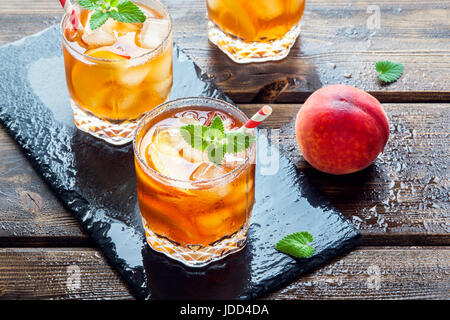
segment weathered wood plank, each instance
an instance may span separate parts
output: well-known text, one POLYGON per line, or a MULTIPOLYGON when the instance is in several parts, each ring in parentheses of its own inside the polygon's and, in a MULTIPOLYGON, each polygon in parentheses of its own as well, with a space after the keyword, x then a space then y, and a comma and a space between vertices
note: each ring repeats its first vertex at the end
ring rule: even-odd
POLYGON ((92 245, 90 238, 82 231, 81 227, 72 214, 66 210, 54 195, 46 184, 33 168, 13 139, 0 126, 0 246, 25 246, 31 243, 35 246, 51 246, 56 244, 60 246, 81 246, 92 245))
POLYGON ((63 249, 59 248, 0 248, 0 299, 104 299, 131 299, 132 295, 116 271, 110 267, 103 256, 97 250, 80 248, 63 249), (81 281, 79 286, 75 278, 70 278, 74 269, 81 271, 81 281))
MULTIPOLYGON (((380 10, 380 28, 368 29, 367 22, 372 13, 366 10, 375 3, 368 0, 353 1, 341 0, 307 0, 301 35, 288 58, 280 62, 240 66, 232 62, 208 42, 206 34, 206 0, 165 0, 175 21, 175 40, 236 102, 301 102, 313 91, 324 85, 335 83, 345 83, 359 87, 372 93, 381 100, 387 102, 450 101, 450 21, 448 17, 449 3, 445 0, 395 0, 379 0, 375 4, 380 10), (373 63, 386 59, 404 63, 405 71, 401 79, 393 84, 384 86, 377 79, 373 63)), ((57 1, 44 0, 34 1, 16 1, 0 0, 0 43, 6 43, 34 33, 59 21, 62 11, 57 1)))
MULTIPOLYGON (((268 299, 450 299, 450 284, 449 280, 450 264, 450 247, 414 247, 410 248, 400 247, 389 247, 375 248, 369 247, 355 250, 346 256, 332 261, 321 268, 298 279, 288 286, 266 297, 268 299)), ((117 274, 96 250, 84 248, 63 249, 59 248, 0 248, 0 299, 133 299, 132 294, 117 274), (69 268, 80 268, 80 284, 79 288, 71 282, 69 268)))
MULTIPOLYGON (((280 128, 280 148, 289 152, 289 156, 344 215, 350 219, 363 232, 363 243, 367 245, 450 245, 450 226, 449 222, 450 204, 450 195, 449 144, 450 132, 449 128, 450 104, 386 104, 385 107, 391 122, 391 137, 385 151, 373 165, 359 173, 339 177, 323 174, 310 167, 302 158, 296 145, 293 130, 293 118, 301 105, 273 105, 275 113, 264 123, 266 127, 280 128)), ((61 206, 42 180, 36 174, 13 141, 4 131, 0 128, 0 246, 41 246, 45 245, 60 246, 83 246, 90 245, 89 239, 81 230, 74 217, 61 206)), ((254 113, 261 105, 240 105, 249 116, 254 113)))
POLYGON ((449 247, 422 247, 402 248, 394 247, 372 248, 358 249, 342 259, 333 262, 315 272, 302 278, 268 297, 270 299, 380 299, 450 299, 450 283, 449 279, 450 261, 450 252, 449 247))

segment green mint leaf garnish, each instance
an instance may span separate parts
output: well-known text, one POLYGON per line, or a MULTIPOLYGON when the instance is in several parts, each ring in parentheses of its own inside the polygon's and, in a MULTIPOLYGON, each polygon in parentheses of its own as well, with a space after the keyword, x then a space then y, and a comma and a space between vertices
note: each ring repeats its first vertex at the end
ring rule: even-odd
POLYGON ((399 79, 403 72, 404 68, 403 64, 385 60, 383 61, 378 61, 375 66, 375 70, 379 72, 378 76, 380 80, 386 83, 390 83, 395 81, 399 79))
POLYGON ((208 144, 206 140, 205 138, 204 140, 205 132, 209 129, 206 126, 189 124, 181 127, 180 132, 185 141, 189 144, 195 149, 202 151, 203 151, 207 148, 208 144))
POLYGON ((84 8, 95 12, 91 15, 90 22, 90 28, 94 30, 100 27, 110 18, 123 23, 141 23, 145 22, 146 18, 145 14, 142 11, 136 4, 128 0, 80 0, 78 3, 84 8))
POLYGON ((284 253, 288 254, 297 258, 307 258, 313 255, 314 251, 315 251, 314 247, 309 244, 313 242, 313 236, 308 232, 296 232, 286 236, 277 243, 275 247, 278 250, 284 253))
POLYGON ((222 118, 220 116, 216 116, 211 123, 210 128, 218 130, 222 133, 223 136, 225 133, 222 118))
POLYGON ((256 142, 256 137, 253 135, 239 131, 232 131, 226 132, 223 125, 223 122, 220 116, 216 116, 211 122, 210 126, 196 125, 191 124, 180 127, 180 131, 181 135, 185 141, 195 149, 202 151, 207 151, 209 160, 217 165, 220 165, 226 153, 238 153, 244 151, 256 142))
POLYGON ((80 0, 78 1, 79 5, 80 5, 86 9, 90 10, 94 10, 98 8, 99 5, 96 3, 100 1, 98 0, 80 0))
POLYGON ((214 142, 222 141, 222 140, 224 137, 224 135, 220 130, 209 127, 210 128, 206 127, 208 128, 205 132, 203 136, 203 139, 208 143, 206 144, 210 144, 214 142))
POLYGON ((100 9, 98 9, 91 15, 90 22, 90 26, 91 30, 94 30, 100 27, 107 21, 109 17, 109 13, 108 12, 104 12, 100 9))
POLYGON ((223 122, 220 116, 216 116, 211 123, 204 135, 204 139, 209 143, 211 143, 215 141, 219 141, 223 139, 225 134, 223 123, 223 122))
POLYGON ((134 3, 130 1, 119 1, 116 7, 118 11, 111 11, 110 13, 112 18, 117 21, 127 23, 142 23, 146 20, 146 16, 138 6, 134 3))

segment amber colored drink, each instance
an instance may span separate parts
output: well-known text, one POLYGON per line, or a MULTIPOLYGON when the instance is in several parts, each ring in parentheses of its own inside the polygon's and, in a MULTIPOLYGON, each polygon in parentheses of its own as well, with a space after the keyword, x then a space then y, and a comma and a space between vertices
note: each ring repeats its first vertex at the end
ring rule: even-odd
POLYGON ((153 1, 136 2, 148 19, 143 23, 124 23, 109 19, 103 26, 94 30, 90 29, 89 20, 92 12, 78 6, 80 21, 84 28, 81 32, 74 30, 66 17, 62 24, 63 34, 63 49, 67 83, 73 109, 75 123, 79 128, 114 144, 122 144, 132 140, 133 131, 140 116, 165 101, 170 92, 172 84, 172 39, 170 18, 159 2, 153 1))
POLYGON ((299 28, 298 24, 304 12, 305 0, 207 0, 208 15, 210 20, 209 35, 210 40, 237 62, 254 62, 272 60, 278 60, 286 56, 299 33, 299 28))
POLYGON ((145 118, 137 130, 135 141, 135 152, 138 198, 148 242, 152 248, 191 266, 201 266, 225 256, 242 248, 245 244, 249 220, 254 201, 254 184, 255 166, 254 161, 255 145, 240 154, 226 155, 223 163, 218 166, 209 161, 206 154, 191 147, 181 137, 179 128, 183 125, 191 123, 208 125, 216 115, 221 116, 227 129, 232 130, 241 127, 246 118, 239 110, 229 105, 213 99, 203 99, 199 100, 185 99, 176 101, 163 111, 145 118))

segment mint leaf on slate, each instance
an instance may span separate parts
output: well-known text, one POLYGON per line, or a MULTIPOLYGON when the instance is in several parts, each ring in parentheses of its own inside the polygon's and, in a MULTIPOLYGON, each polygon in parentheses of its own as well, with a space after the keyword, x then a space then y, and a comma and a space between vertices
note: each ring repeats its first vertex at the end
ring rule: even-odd
POLYGON ((390 83, 395 81, 399 79, 402 74, 404 70, 404 68, 403 64, 399 63, 392 62, 390 61, 384 60, 382 61, 378 61, 375 66, 376 71, 380 72, 378 76, 381 81, 382 81, 386 83, 390 83))
POLYGON ((278 250, 284 253, 288 254, 297 258, 307 258, 313 255, 315 251, 314 247, 309 244, 313 242, 313 236, 308 232, 296 232, 286 236, 277 243, 275 247, 278 250))

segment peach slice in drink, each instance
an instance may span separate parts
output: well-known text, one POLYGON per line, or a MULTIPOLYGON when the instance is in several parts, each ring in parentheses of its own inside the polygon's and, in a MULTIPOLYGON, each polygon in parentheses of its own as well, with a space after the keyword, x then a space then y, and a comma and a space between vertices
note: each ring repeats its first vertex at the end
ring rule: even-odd
POLYGON ((274 19, 280 16, 284 13, 284 6, 282 0, 260 0, 258 1, 248 1, 248 5, 258 18, 265 20, 269 20, 274 19))
POLYGON ((231 208, 225 208, 212 212, 208 212, 197 216, 195 222, 196 220, 196 225, 199 233, 205 236, 213 236, 218 234, 222 234, 226 233, 229 228, 229 225, 226 220, 230 220, 233 215, 231 208))
POLYGON ((248 12, 243 1, 237 0, 227 0, 227 8, 220 8, 220 19, 223 23, 222 27, 226 30, 230 30, 239 32, 236 35, 245 39, 253 39, 257 36, 257 31, 252 18, 248 12))
POLYGON ((149 75, 152 71, 152 65, 149 64, 131 65, 124 64, 123 67, 118 70, 118 82, 122 85, 126 87, 135 87, 140 85, 147 79, 149 75))
POLYGON ((110 60, 120 60, 129 59, 132 57, 123 51, 116 48, 117 47, 109 46, 105 46, 103 47, 88 50, 85 54, 92 57, 101 59, 110 60))
POLYGON ((163 202, 159 200, 155 197, 146 197, 145 199, 141 199, 139 203, 141 210, 152 212, 152 223, 156 229, 154 230, 157 232, 159 228, 158 227, 159 225, 163 229, 170 227, 171 232, 183 237, 188 238, 195 237, 195 229, 190 228, 186 228, 183 226, 192 225, 189 219, 182 214, 182 212, 175 212, 172 210, 168 211, 167 203, 163 202))
POLYGON ((179 152, 184 144, 181 137, 175 135, 171 135, 169 129, 157 129, 152 142, 148 147, 147 152, 148 157, 151 161, 152 167, 161 174, 172 178, 181 180, 186 179, 185 160, 181 157, 179 152))

